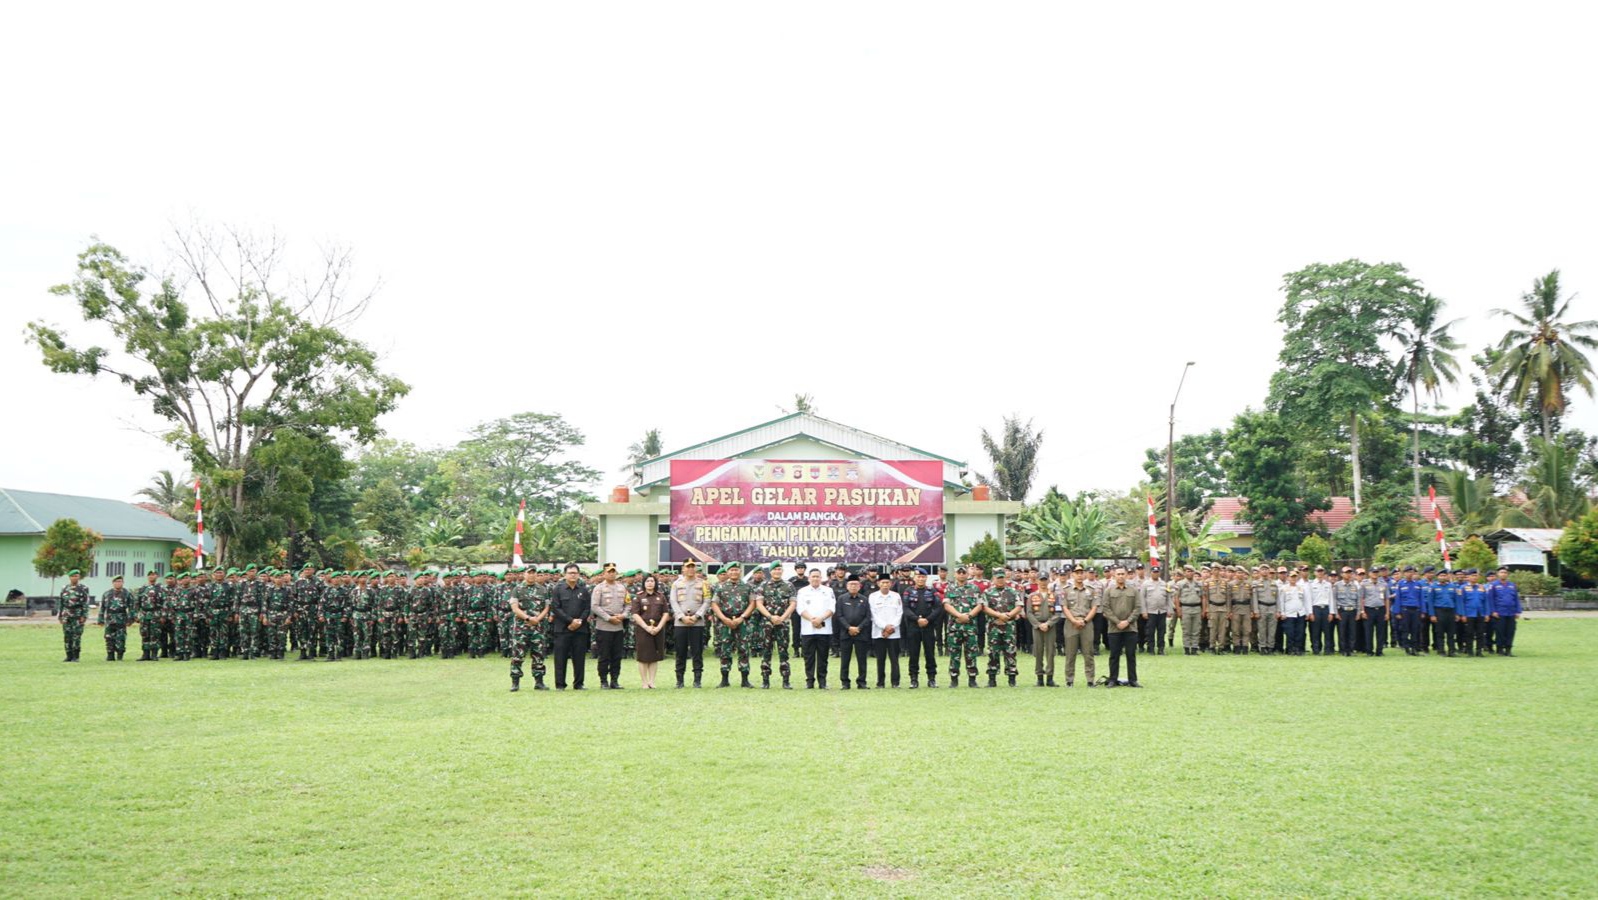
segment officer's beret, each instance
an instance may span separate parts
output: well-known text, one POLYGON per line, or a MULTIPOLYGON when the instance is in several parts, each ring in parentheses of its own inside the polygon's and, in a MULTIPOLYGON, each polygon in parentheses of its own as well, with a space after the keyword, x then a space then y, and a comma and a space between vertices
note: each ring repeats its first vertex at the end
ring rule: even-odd
POLYGON ((314 570, 315 566, 311 562, 307 562, 301 567, 301 571, 310 570, 314 570))
POLYGON ((248 572, 249 571, 257 570, 258 566, 254 563, 250 563, 244 567, 244 571, 248 572))
POLYGON ((119 574, 112 577, 112 582, 114 583, 118 581, 122 581, 124 576, 119 574))
POLYGON ((68 576, 77 575, 81 575, 81 570, 77 569, 71 569, 67 574, 68 576))

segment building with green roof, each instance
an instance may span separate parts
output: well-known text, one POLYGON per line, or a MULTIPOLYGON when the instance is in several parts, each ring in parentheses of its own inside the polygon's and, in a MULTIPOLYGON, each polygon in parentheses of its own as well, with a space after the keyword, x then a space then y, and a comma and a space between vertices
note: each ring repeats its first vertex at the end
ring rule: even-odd
POLYGON ((38 577, 31 563, 44 539, 45 530, 55 521, 68 517, 105 538, 95 551, 96 563, 82 581, 96 597, 111 586, 111 579, 121 573, 127 580, 130 588, 143 581, 146 572, 166 573, 173 551, 180 547, 194 548, 195 537, 189 526, 154 509, 119 500, 0 488, 0 590, 20 589, 29 597, 54 596, 66 581, 38 577))

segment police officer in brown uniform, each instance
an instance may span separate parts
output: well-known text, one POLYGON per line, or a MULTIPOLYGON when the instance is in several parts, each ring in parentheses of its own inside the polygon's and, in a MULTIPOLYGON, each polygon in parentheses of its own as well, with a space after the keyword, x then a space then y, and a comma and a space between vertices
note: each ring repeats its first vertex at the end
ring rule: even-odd
POLYGON ((1142 687, 1137 679, 1136 664, 1139 606, 1138 590, 1126 581, 1126 569, 1116 567, 1112 583, 1106 587, 1101 598, 1101 607, 1106 623, 1110 653, 1110 677, 1107 687, 1125 686, 1142 687), (1118 683, 1120 663, 1123 653, 1127 663, 1127 681, 1118 683))
POLYGON ((1195 655, 1200 652, 1200 640, 1203 623, 1203 612, 1205 592, 1202 584, 1196 580, 1193 566, 1186 566, 1173 585, 1172 594, 1176 615, 1180 616, 1184 655, 1195 655))

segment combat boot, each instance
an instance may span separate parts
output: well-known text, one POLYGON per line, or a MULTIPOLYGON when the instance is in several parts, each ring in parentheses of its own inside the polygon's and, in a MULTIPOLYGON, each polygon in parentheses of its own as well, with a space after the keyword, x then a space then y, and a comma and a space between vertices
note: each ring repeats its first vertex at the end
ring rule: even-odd
POLYGON ((954 675, 951 676, 950 688, 958 688, 960 685, 958 673, 954 675))
POLYGON ((997 688, 997 673, 988 674, 987 688, 997 688))
MULTIPOLYGON (((1044 687, 1045 685, 1044 676, 1040 675, 1036 675, 1036 687, 1044 687)), ((1014 678, 1012 676, 1011 682, 1013 686, 1014 683, 1014 678)))
POLYGON ((545 684, 543 675, 535 675, 535 682, 534 691, 543 691, 548 690, 545 684))
POLYGON ((909 689, 914 690, 919 689, 919 684, 917 678, 911 678, 909 682, 909 689))
POLYGON ((614 674, 611 678, 611 690, 619 690, 623 689, 619 682, 619 677, 614 674))
MULTIPOLYGON (((717 688, 726 688, 730 687, 730 682, 729 680, 730 674, 727 670, 721 673, 721 681, 717 688)), ((696 687, 698 680, 696 676, 696 687)))
POLYGON ((770 684, 770 674, 762 674, 762 689, 769 689, 771 685, 770 684))
POLYGON ((929 675, 928 682, 928 687, 934 689, 938 687, 938 683, 935 675, 929 675))
POLYGON ((1010 687, 1015 687, 1017 683, 1017 675, 1008 675, 1008 683, 1010 687))
POLYGON ((676 688, 681 689, 685 687, 684 680, 684 674, 680 673, 676 675, 676 688))
POLYGON ((115 653, 108 651, 106 657, 106 661, 116 661, 115 653))
POLYGON ((968 688, 976 688, 979 686, 976 676, 968 676, 968 688))
POLYGON ((752 689, 753 685, 750 681, 749 673, 745 672, 741 672, 741 682, 740 687, 745 688, 752 689))
POLYGON ((1051 677, 1046 680, 1046 686, 1051 688, 1058 687, 1056 681, 1051 677))
POLYGON ((511 680, 512 681, 512 685, 510 689, 511 692, 519 692, 519 684, 520 678, 513 676, 511 680))
POLYGON ((117 660, 120 661, 124 660, 125 651, 117 651, 117 660))
POLYGON ((693 688, 698 689, 702 687, 701 680, 701 676, 699 673, 695 673, 693 677, 693 688))
POLYGON ((792 690, 792 686, 790 680, 790 676, 786 674, 782 676, 782 688, 786 690, 792 690))

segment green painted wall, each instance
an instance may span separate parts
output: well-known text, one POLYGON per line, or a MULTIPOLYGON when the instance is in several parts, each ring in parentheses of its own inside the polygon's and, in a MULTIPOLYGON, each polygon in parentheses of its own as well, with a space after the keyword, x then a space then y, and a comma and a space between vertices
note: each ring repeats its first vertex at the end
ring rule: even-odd
MULTIPOLYGON (((143 574, 158 562, 165 569, 170 563, 171 554, 180 544, 167 541, 107 539, 96 550, 97 575, 92 572, 82 580, 96 598, 111 587, 111 573, 113 564, 121 567, 125 580, 125 586, 131 588, 145 581, 143 574)), ((0 535, 0 597, 14 588, 22 590, 28 596, 54 596, 66 585, 66 578, 52 580, 39 577, 33 569, 32 560, 43 537, 37 535, 0 535)))

